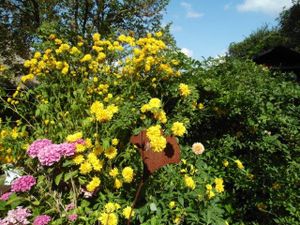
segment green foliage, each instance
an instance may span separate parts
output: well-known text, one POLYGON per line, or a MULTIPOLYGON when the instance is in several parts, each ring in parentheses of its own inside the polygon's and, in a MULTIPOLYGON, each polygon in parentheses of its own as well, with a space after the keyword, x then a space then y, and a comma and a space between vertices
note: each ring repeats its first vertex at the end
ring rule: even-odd
POLYGON ((252 59, 255 55, 259 54, 276 46, 283 45, 283 46, 287 45, 288 42, 286 37, 276 28, 270 28, 267 26, 263 26, 256 31, 252 33, 242 41, 237 43, 231 43, 229 47, 229 55, 235 57, 241 58, 252 59))
MULTIPOLYGON (((286 81, 281 77, 275 77, 265 68, 256 65, 250 61, 243 61, 227 58, 207 62, 196 69, 188 69, 191 74, 196 73, 195 80, 199 92, 200 100, 205 106, 202 113, 194 121, 193 127, 187 140, 190 144, 196 141, 205 141, 207 150, 205 161, 209 166, 223 171, 225 183, 225 190, 229 193, 224 203, 225 209, 234 224, 295 224, 300 220, 299 213, 296 209, 300 207, 298 198, 299 194, 300 130, 299 114, 300 88, 298 84, 286 81), (244 165, 245 169, 238 169, 236 161, 238 158, 244 165), (228 160, 228 166, 223 162, 228 160)), ((191 65, 196 65, 192 62, 187 63, 191 65)))

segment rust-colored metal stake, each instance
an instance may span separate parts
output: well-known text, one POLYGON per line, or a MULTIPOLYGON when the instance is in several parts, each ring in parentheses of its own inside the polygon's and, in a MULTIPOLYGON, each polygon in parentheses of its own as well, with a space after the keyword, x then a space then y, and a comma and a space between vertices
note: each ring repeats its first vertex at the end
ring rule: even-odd
POLYGON ((130 225, 131 221, 131 218, 132 212, 139 197, 140 193, 145 181, 144 182, 144 177, 143 177, 138 187, 134 200, 132 204, 132 205, 129 217, 127 223, 127 225, 130 225))

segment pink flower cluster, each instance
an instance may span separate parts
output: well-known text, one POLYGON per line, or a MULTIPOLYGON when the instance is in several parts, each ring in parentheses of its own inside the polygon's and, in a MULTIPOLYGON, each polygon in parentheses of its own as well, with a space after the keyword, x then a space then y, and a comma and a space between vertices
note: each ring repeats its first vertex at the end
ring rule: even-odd
POLYGON ((0 225, 18 225, 22 224, 23 225, 30 224, 30 223, 27 218, 27 217, 31 216, 31 214, 27 208, 17 207, 16 209, 10 210, 9 210, 7 215, 4 219, 0 219, 0 225))
POLYGON ((13 192, 9 192, 2 194, 0 198, 0 200, 5 201, 7 201, 9 198, 12 193, 13 195, 13 192))
POLYGON ((76 214, 72 214, 68 216, 68 220, 72 222, 76 221, 78 217, 78 215, 76 214))
POLYGON ((13 181, 11 185, 11 191, 14 192, 24 192, 28 191, 36 184, 36 180, 33 176, 29 175, 25 175, 25 176, 20 177, 13 181))
POLYGON ((45 139, 41 139, 33 142, 29 147, 27 151, 28 155, 32 158, 36 158, 37 157, 40 163, 45 166, 52 166, 53 164, 57 162, 63 157, 73 156, 75 154, 76 144, 77 143, 71 143, 53 144, 51 140, 45 139))
POLYGON ((47 215, 40 215, 36 217, 33 223, 33 225, 46 225, 51 221, 51 217, 47 215))

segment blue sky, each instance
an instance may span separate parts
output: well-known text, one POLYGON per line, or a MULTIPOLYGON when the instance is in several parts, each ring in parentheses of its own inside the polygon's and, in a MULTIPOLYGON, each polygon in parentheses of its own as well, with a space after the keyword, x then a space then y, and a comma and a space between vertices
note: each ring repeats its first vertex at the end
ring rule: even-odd
POLYGON ((276 19, 283 7, 287 7, 291 6, 291 0, 171 0, 165 15, 163 23, 173 22, 171 31, 175 38, 178 46, 183 49, 182 51, 197 59, 202 59, 202 57, 215 57, 224 54, 231 42, 238 42, 242 40, 258 28, 266 24, 274 27, 277 23, 276 19))

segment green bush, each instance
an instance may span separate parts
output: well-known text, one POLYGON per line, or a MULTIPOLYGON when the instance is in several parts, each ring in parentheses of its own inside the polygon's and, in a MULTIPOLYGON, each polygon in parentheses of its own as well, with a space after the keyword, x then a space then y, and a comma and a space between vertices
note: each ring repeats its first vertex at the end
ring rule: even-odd
POLYGON ((208 165, 221 171, 225 181, 225 189, 228 194, 224 203, 224 208, 230 217, 233 224, 297 224, 300 220, 299 208, 300 150, 300 88, 297 83, 285 81, 284 74, 274 77, 270 71, 249 61, 243 61, 224 57, 222 60, 210 60, 202 64, 190 61, 186 63, 188 72, 194 75, 194 83, 198 84, 199 98, 204 105, 202 113, 191 120, 195 122, 186 141, 190 143, 199 140, 205 142, 208 149, 205 160, 208 165), (236 160, 240 160, 245 169, 238 169, 236 160))

